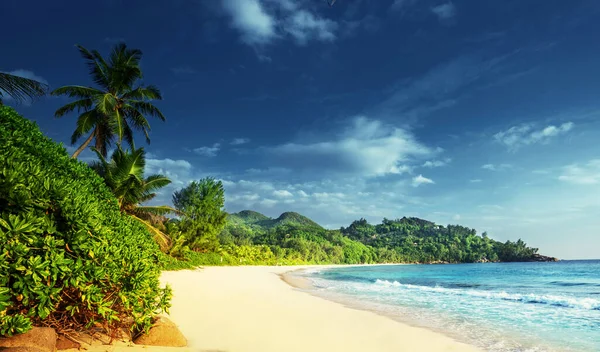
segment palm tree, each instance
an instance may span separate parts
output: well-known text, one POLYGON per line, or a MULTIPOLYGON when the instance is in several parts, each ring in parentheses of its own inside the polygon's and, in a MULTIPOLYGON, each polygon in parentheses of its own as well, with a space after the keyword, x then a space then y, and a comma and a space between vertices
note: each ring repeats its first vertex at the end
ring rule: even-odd
POLYGON ((121 211, 129 215, 137 221, 143 224, 155 237, 162 249, 167 249, 169 242, 168 236, 155 226, 154 218, 161 216, 171 213, 180 213, 168 205, 157 206, 141 205, 157 197, 155 191, 168 185, 172 182, 165 176, 156 174, 144 178, 145 158, 145 152, 143 148, 128 150, 124 150, 119 146, 113 153, 109 162, 96 148, 91 148, 98 155, 99 161, 93 162, 91 166, 104 180, 117 199, 121 211))
POLYGON ((16 101, 20 103, 28 99, 35 99, 33 98, 44 96, 48 90, 48 86, 45 84, 35 80, 19 76, 3 72, 0 72, 0 105, 2 105, 2 99, 5 94, 11 97, 16 101))
POLYGON ((80 114, 77 121, 77 126, 71 137, 71 144, 75 143, 83 136, 88 135, 87 140, 72 154, 75 159, 95 138, 95 148, 105 157, 110 146, 117 138, 117 144, 121 144, 124 139, 133 147, 133 129, 141 131, 145 134, 147 143, 150 143, 149 134, 150 126, 146 116, 155 116, 164 122, 165 116, 149 101, 162 99, 160 91, 154 85, 144 86, 135 83, 143 77, 139 64, 142 54, 140 50, 127 48, 125 44, 118 44, 113 49, 107 61, 95 50, 90 51, 82 46, 77 45, 81 55, 86 60, 92 79, 99 88, 80 86, 65 86, 52 91, 51 95, 65 95, 77 99, 58 109, 55 113, 55 117, 61 117, 75 110, 80 114))

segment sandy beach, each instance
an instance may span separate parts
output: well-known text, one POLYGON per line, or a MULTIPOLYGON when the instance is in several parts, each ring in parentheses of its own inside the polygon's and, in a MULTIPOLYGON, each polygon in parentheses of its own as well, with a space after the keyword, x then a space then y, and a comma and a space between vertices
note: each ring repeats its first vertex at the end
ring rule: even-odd
POLYGON ((209 267, 192 271, 164 272, 161 278, 162 282, 170 284, 174 291, 170 317, 179 327, 188 340, 190 349, 194 351, 228 352, 339 351, 349 352, 380 351, 479 351, 474 347, 458 342, 442 334, 404 324, 368 311, 356 310, 309 294, 293 287, 282 280, 278 275, 298 268, 288 267, 243 267, 209 267))

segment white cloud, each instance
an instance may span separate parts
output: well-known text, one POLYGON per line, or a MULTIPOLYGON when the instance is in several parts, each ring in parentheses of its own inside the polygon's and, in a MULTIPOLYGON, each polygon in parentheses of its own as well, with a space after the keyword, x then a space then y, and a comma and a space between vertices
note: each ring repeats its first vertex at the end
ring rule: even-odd
POLYGON ((592 185, 600 183, 600 159, 595 159, 590 161, 586 164, 582 166, 582 165, 575 164, 569 165, 563 168, 563 174, 559 176, 559 180, 570 183, 574 184, 585 185, 592 185))
POLYGON ((272 177, 277 176, 282 176, 287 175, 293 171, 289 169, 281 167, 269 167, 265 169, 250 168, 252 169, 250 169, 245 170, 246 174, 254 176, 268 176, 272 177))
POLYGON ((293 194, 287 190, 277 190, 273 192, 273 194, 274 196, 280 198, 286 198, 293 197, 293 194))
POLYGON ((385 124, 381 121, 369 119, 365 117, 359 117, 352 120, 346 128, 336 136, 330 137, 326 140, 309 143, 289 143, 273 147, 265 148, 268 152, 279 158, 285 163, 294 163, 297 168, 317 168, 322 171, 328 171, 366 176, 372 176, 410 172, 411 168, 407 164, 417 158, 435 155, 438 151, 422 144, 408 131, 400 128, 385 124))
MULTIPOLYGON (((300 45, 306 44, 309 40, 326 41, 332 41, 336 39, 337 23, 329 19, 323 18, 310 11, 309 7, 301 8, 304 2, 296 2, 289 0, 223 0, 223 9, 231 18, 233 27, 239 31, 243 42, 254 47, 272 43, 274 40, 290 37, 300 45)), ((258 59, 264 62, 271 62, 271 58, 257 51, 258 59)))
POLYGON ((171 180, 171 184, 161 189, 157 193, 157 198, 151 201, 151 204, 170 204, 173 192, 189 184, 192 180, 204 177, 206 175, 195 175, 191 163, 185 160, 165 158, 166 159, 160 159, 154 157, 146 159, 146 164, 145 175, 159 174, 167 177, 171 180))
POLYGON ((502 171, 513 167, 512 166, 511 164, 501 164, 497 165, 493 164, 485 164, 480 168, 492 171, 502 171))
POLYGON ((448 20, 454 18, 456 14, 456 9, 455 5, 451 2, 447 2, 449 3, 442 4, 431 8, 432 13, 436 15, 440 21, 444 20, 448 20))
POLYGON ((261 54, 257 54, 257 57, 260 62, 267 63, 271 63, 273 61, 271 57, 266 55, 261 54))
POLYGON ((299 10, 289 17, 284 24, 284 30, 295 38, 298 43, 302 45, 306 43, 310 39, 316 39, 322 41, 333 41, 336 37, 334 33, 338 26, 335 22, 327 19, 320 18, 305 10, 299 10))
POLYGON ((259 44, 266 44, 278 36, 275 31, 276 27, 276 22, 274 18, 266 12, 262 3, 258 0, 224 0, 223 5, 224 9, 232 17, 232 26, 241 32, 243 41, 248 44, 252 45, 259 44))
POLYGON ((395 165, 397 166, 393 166, 389 169, 389 173, 392 174, 397 174, 412 173, 413 169, 415 169, 411 166, 407 165, 395 165))
POLYGON ((471 183, 479 183, 483 181, 480 179, 472 179, 468 181, 471 183))
POLYGON ((220 143, 216 143, 212 145, 214 146, 205 146, 193 149, 193 152, 200 155, 210 157, 215 157, 220 149, 220 143))
POLYGON ((268 198, 260 201, 259 204, 269 208, 274 206, 279 203, 278 202, 277 200, 269 199, 268 198))
POLYGON ((307 216, 322 224, 328 224, 332 227, 347 226, 354 220, 363 217, 371 221, 380 221, 383 217, 394 218, 400 217, 406 213, 401 211, 405 204, 409 205, 420 204, 418 199, 404 194, 413 190, 408 179, 406 183, 393 182, 389 187, 393 187, 394 192, 390 192, 388 187, 384 192, 381 183, 367 181, 362 178, 342 178, 326 179, 297 183, 291 183, 287 180, 277 181, 268 181, 228 180, 224 183, 226 191, 226 210, 232 212, 248 209, 264 212, 267 216, 276 217, 284 211, 295 211, 307 216))
POLYGON ((235 138, 229 143, 232 145, 240 145, 245 144, 250 142, 250 139, 248 138, 235 138))
POLYGON ((532 124, 523 124, 518 126, 514 126, 505 131, 498 132, 493 136, 495 141, 506 146, 510 150, 515 151, 523 146, 539 143, 548 143, 551 138, 565 134, 574 128, 574 123, 570 122, 566 122, 558 126, 550 125, 539 130, 534 130, 532 124))
POLYGON ((434 181, 419 174, 419 175, 415 177, 412 179, 412 183, 413 187, 418 187, 423 184, 432 184, 436 183, 434 181))
POLYGON ((175 160, 167 158, 165 159, 155 159, 151 158, 146 160, 146 165, 151 168, 163 168, 167 169, 174 168, 189 170, 193 167, 188 161, 184 160, 175 160))
POLYGON ((451 162, 451 158, 447 158, 443 160, 436 160, 426 161, 422 166, 424 167, 433 168, 445 166, 451 162))

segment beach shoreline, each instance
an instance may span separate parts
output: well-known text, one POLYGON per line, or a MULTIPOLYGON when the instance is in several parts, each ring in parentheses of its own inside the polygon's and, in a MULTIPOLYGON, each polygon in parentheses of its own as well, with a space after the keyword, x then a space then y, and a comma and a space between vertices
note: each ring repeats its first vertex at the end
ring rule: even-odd
POLYGON ((322 266, 265 266, 207 267, 200 269, 162 273, 161 280, 163 284, 169 284, 174 290, 170 317, 188 339, 190 348, 194 350, 235 351, 350 351, 480 351, 475 347, 458 341, 441 333, 403 323, 370 311, 360 310, 310 294, 310 281, 290 274, 297 270, 333 268, 338 266, 326 265, 322 266))

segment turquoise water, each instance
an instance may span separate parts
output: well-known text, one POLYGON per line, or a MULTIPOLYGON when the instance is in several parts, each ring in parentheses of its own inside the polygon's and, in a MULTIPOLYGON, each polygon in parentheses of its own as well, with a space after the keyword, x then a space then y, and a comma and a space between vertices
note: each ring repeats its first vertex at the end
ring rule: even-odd
POLYGON ((507 352, 524 351, 600 351, 600 261, 563 261, 550 263, 502 263, 439 265, 398 265, 347 267, 322 270, 309 270, 300 275, 306 276, 313 282, 315 294, 359 308, 372 310, 412 324, 443 332, 459 340, 476 345, 487 351, 507 352))

